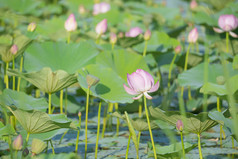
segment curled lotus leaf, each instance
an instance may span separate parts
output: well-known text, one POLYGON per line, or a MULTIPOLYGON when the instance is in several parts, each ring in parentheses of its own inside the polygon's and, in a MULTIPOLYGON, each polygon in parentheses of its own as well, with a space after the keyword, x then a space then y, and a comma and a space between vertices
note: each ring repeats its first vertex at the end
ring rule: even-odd
POLYGON ((21 77, 29 82, 34 85, 42 91, 48 93, 53 93, 68 87, 73 84, 77 82, 77 74, 70 74, 62 70, 60 70, 53 72, 50 67, 45 67, 39 71, 28 73, 20 73, 19 71, 13 70, 8 70, 7 74, 21 77))

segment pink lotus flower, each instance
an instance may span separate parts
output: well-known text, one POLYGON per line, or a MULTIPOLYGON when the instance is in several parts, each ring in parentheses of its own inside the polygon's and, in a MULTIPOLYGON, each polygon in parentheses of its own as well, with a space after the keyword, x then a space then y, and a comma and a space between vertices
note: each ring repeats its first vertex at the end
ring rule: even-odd
POLYGON ((184 126, 182 121, 180 120, 178 120, 176 124, 176 129, 179 131, 183 131, 184 126))
POLYGON ((65 29, 69 32, 74 31, 77 29, 77 22, 76 22, 74 14, 70 14, 68 18, 65 22, 65 26, 64 24, 65 29))
POLYGON ((196 42, 198 39, 198 32, 197 28, 195 28, 191 30, 188 36, 188 42, 191 43, 196 43, 196 42))
POLYGON ((150 30, 146 30, 146 32, 144 34, 144 40, 148 41, 149 39, 150 41, 151 35, 151 31, 150 30))
POLYGON ((197 0, 192 0, 190 4, 190 7, 192 10, 196 8, 198 5, 196 1, 197 0))
POLYGON ((15 44, 11 46, 10 51, 13 55, 17 55, 16 54, 18 51, 18 46, 15 44))
POLYGON ((23 141, 22 137, 23 136, 19 135, 17 137, 13 142, 12 146, 14 150, 21 150, 22 149, 23 141))
POLYGON ((36 29, 36 23, 34 22, 32 22, 28 25, 27 30, 27 31, 32 32, 36 29))
POLYGON ((214 29, 213 27, 214 31, 218 33, 229 32, 229 34, 233 37, 237 38, 238 36, 238 35, 231 31, 234 30, 238 27, 238 18, 237 20, 236 16, 232 15, 222 15, 219 17, 218 24, 221 29, 217 28, 214 27, 214 29))
POLYGON ((105 2, 101 2, 101 3, 94 4, 93 13, 95 15, 102 13, 105 13, 109 11, 111 7, 109 6, 111 5, 105 2))
POLYGON ((141 69, 137 69, 135 73, 134 71, 131 75, 129 74, 127 74, 127 80, 129 87, 127 87, 124 83, 123 85, 125 90, 128 94, 135 95, 140 95, 137 97, 132 98, 134 99, 138 99, 142 97, 142 95, 145 95, 147 99, 151 99, 153 98, 149 95, 147 94, 149 93, 157 91, 159 87, 159 82, 158 80, 156 84, 154 84, 154 80, 152 76, 147 72, 141 69))
POLYGON ((96 29, 95 29, 97 34, 100 35, 104 34, 106 32, 107 28, 107 19, 105 19, 103 20, 97 24, 96 29))
POLYGON ((110 43, 115 44, 117 41, 117 35, 115 33, 111 33, 110 36, 110 43))
POLYGON ((133 27, 135 28, 131 28, 128 32, 126 32, 125 36, 128 37, 137 37, 140 33, 141 35, 142 31, 141 28, 137 27, 133 27))

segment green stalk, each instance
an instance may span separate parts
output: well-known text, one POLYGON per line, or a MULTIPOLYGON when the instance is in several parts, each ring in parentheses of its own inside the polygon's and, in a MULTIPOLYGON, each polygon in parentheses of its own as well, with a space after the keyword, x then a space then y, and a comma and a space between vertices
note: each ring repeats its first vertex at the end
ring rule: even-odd
POLYGON ((145 45, 143 53, 143 57, 145 57, 146 56, 147 48, 148 41, 146 39, 145 41, 145 45))
MULTIPOLYGON (((20 72, 22 72, 23 66, 23 55, 21 56, 20 65, 20 72)), ((17 91, 21 90, 20 89, 20 87, 21 77, 18 77, 17 91)))
POLYGON ((183 153, 183 159, 187 158, 185 156, 184 142, 183 139, 183 135, 182 131, 180 131, 181 141, 183 153))
POLYGON ((28 131, 26 139, 25 148, 27 147, 28 142, 30 133, 28 131))
POLYGON ((201 148, 200 134, 199 133, 197 134, 198 138, 198 143, 199 155, 200 159, 203 159, 201 148))
POLYGON ((52 154, 55 154, 54 147, 51 139, 49 140, 51 145, 52 150, 52 154))
POLYGON ((62 140, 67 133, 68 131, 69 130, 65 131, 60 140, 58 144, 61 144, 62 140))
POLYGON ((40 89, 36 89, 35 93, 35 97, 38 98, 40 97, 40 89))
POLYGON ((63 88, 60 92, 60 114, 63 114, 63 88))
POLYGON ((114 49, 115 44, 113 42, 112 44, 112 52, 114 49))
POLYGON ((105 128, 106 130, 107 116, 107 109, 105 105, 103 120, 103 125, 102 134, 102 138, 104 138, 105 128))
POLYGON ((88 87, 87 91, 86 106, 86 110, 85 125, 85 159, 87 155, 87 129, 88 115, 89 100, 89 98, 90 88, 88 87))
POLYGON ((176 58, 177 56, 177 54, 175 53, 172 60, 169 68, 168 81, 168 91, 170 87, 171 77, 172 69, 176 58))
POLYGON ((100 42, 101 35, 100 33, 97 37, 96 42, 96 44, 99 44, 100 42))
POLYGON ((191 88, 192 87, 188 86, 188 99, 191 100, 192 98, 191 92, 191 88))
POLYGON ((49 103, 48 108, 48 114, 49 114, 53 113, 51 111, 51 93, 48 93, 48 99, 49 97, 48 102, 49 102, 48 105, 49 103))
MULTIPOLYGON (((139 131, 138 134, 138 145, 140 142, 141 131, 139 131)), ((139 148, 139 145, 138 146, 139 148)))
POLYGON ((147 123, 148 121, 148 126, 150 134, 152 145, 153 146, 154 158, 157 159, 157 156, 154 143, 153 136, 151 129, 150 120, 149 121, 149 116, 147 108, 146 98, 144 94, 144 105, 146 113, 147 123))
POLYGON ((5 77, 6 89, 10 88, 9 87, 9 84, 7 72, 9 66, 9 62, 6 62, 6 66, 5 77))
MULTIPOLYGON (((15 68, 15 55, 13 55, 12 69, 14 70, 15 68)), ((11 89, 15 90, 15 76, 13 76, 13 88, 11 89)))
POLYGON ((229 51, 229 32, 226 32, 226 53, 230 52, 229 51))
MULTIPOLYGON (((77 154, 78 150, 78 146, 79 138, 80 130, 78 130, 77 135, 77 137, 75 149, 75 153, 77 154)), ((79 125, 81 128, 81 116, 79 116, 79 125)))
POLYGON ((70 41, 71 33, 69 30, 68 35, 67 42, 69 45, 70 41))
POLYGON ((142 115, 142 108, 143 110, 142 105, 140 102, 139 107, 139 117, 143 116, 142 115))
POLYGON ((97 158, 98 146, 99 137, 100 131, 100 121, 101 107, 102 103, 100 100, 98 111, 98 119, 97 132, 97 136, 95 150, 95 158, 97 158))
MULTIPOLYGON (((120 135, 119 134, 119 132, 120 120, 121 119, 117 118, 117 123, 116 136, 120 135)), ((115 110, 118 111, 118 103, 115 103, 115 110)))
POLYGON ((132 137, 131 132, 128 138, 128 142, 126 151, 126 155, 125 159, 128 159, 128 156, 130 143, 131 135, 132 137))
MULTIPOLYGON (((220 146, 222 149, 222 126, 220 124, 220 146)), ((217 99, 217 111, 220 112, 221 112, 220 105, 220 100, 218 96, 217 99)))
POLYGON ((68 95, 67 91, 68 92, 66 87, 65 92, 65 114, 67 117, 67 93, 68 95))
POLYGON ((8 135, 8 143, 10 151, 11 157, 11 159, 13 159, 12 145, 12 143, 10 135, 8 135))

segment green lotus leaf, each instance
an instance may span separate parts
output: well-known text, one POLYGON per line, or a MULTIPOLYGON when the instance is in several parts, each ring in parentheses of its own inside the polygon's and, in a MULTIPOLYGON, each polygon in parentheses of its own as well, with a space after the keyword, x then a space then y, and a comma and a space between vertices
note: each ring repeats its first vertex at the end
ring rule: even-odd
POLYGON ((38 71, 45 67, 49 67, 54 71, 59 70, 63 70, 69 73, 74 73, 79 69, 92 62, 93 59, 98 53, 97 49, 89 42, 72 43, 68 44, 67 44, 63 42, 45 42, 41 43, 34 43, 26 50, 25 55, 24 63, 24 67, 28 72, 37 71, 38 71))
POLYGON ((32 134, 36 134, 43 133, 51 131, 58 129, 64 128, 68 128, 77 129, 77 127, 73 124, 71 122, 65 115, 61 114, 48 115, 47 113, 35 110, 26 111, 24 110, 19 109, 13 106, 9 106, 11 107, 7 107, 13 114, 22 126, 28 133, 32 134))
MULTIPOLYGON (((92 64, 85 67, 88 73, 95 76, 99 78, 100 80, 98 84, 90 88, 90 93, 94 96, 98 97, 106 101, 106 102, 115 103, 132 103, 133 101, 132 96, 126 93, 123 86, 124 80, 116 74, 116 72, 111 69, 111 68, 96 64, 92 64)), ((86 81, 86 79, 87 73, 82 71, 79 71, 78 80, 80 85, 85 91, 88 89, 88 85, 86 81)))
POLYGON ((0 138, 2 136, 15 135, 16 134, 15 129, 11 126, 13 125, 8 124, 5 126, 1 121, 0 124, 0 138))
MULTIPOLYGON (((181 86, 189 86, 196 89, 202 87, 204 84, 205 83, 204 78, 204 63, 202 63, 184 72, 178 76, 178 81, 181 86)), ((222 76, 223 74, 224 73, 220 70, 224 70, 223 69, 222 65, 218 64, 209 64, 208 67, 208 75, 207 82, 214 83, 216 83, 217 79, 218 76, 222 76)), ((229 71, 229 74, 231 77, 238 74, 238 70, 233 70, 232 65, 233 64, 229 63, 228 62, 227 67, 229 71)))
MULTIPOLYGON (((177 157, 181 155, 182 151, 182 144, 177 142, 178 143, 171 144, 167 146, 163 146, 156 144, 155 146, 156 152, 157 154, 167 158, 170 157, 177 157)), ((196 147, 197 147, 197 144, 191 144, 187 142, 184 142, 184 148, 186 153, 190 151, 196 147)), ((148 146, 150 149, 149 153, 148 154, 149 157, 153 157, 153 150, 152 145, 149 141, 148 146)))
POLYGON ((236 55, 233 60, 233 65, 232 63, 233 69, 238 69, 238 55, 236 55))
MULTIPOLYGON (((149 130, 147 120, 145 116, 142 117, 144 118, 133 118, 130 120, 133 127, 134 128, 138 131, 145 131, 149 130)), ((127 120, 125 115, 122 115, 118 112, 114 112, 112 115, 112 116, 122 119, 126 122, 127 120)), ((159 128, 157 127, 159 126, 155 123, 153 122, 155 121, 151 121, 151 129, 159 128)))
POLYGON ((125 110, 125 115, 128 127, 132 137, 132 139, 134 143, 136 149, 137 155, 139 152, 138 153, 139 150, 139 144, 136 133, 135 132, 135 131, 131 122, 131 120, 126 111, 125 110))
POLYGON ((182 115, 180 115, 180 112, 175 111, 171 111, 165 112, 158 108, 154 108, 151 106, 150 105, 149 110, 150 114, 152 118, 162 120, 167 122, 174 126, 176 126, 176 124, 178 120, 182 120, 184 125, 184 130, 191 133, 200 134, 205 131, 214 126, 218 124, 217 122, 213 120, 208 117, 208 113, 204 112, 203 112, 199 114, 186 113, 186 117, 185 117, 182 115))
POLYGON ((0 104, 7 106, 11 106, 13 105, 17 107, 18 108, 25 110, 31 110, 35 109, 37 110, 44 111, 47 109, 48 105, 47 100, 46 102, 45 98, 35 98, 26 94, 27 93, 15 91, 8 89, 4 89, 3 93, 4 94, 0 95, 0 104))
POLYGON ((8 73, 10 75, 18 76, 26 80, 34 85, 42 91, 48 93, 53 93, 68 87, 73 84, 77 82, 77 74, 70 74, 62 70, 60 70, 53 72, 52 71, 49 67, 46 67, 41 70, 36 72, 26 73, 20 73, 19 71, 13 70, 8 70, 7 74, 8 73))
MULTIPOLYGON (((121 50, 114 50, 113 53, 106 51, 99 54, 96 59, 96 63, 110 68, 116 72, 120 77, 126 81, 127 81, 127 73, 131 74, 131 73, 136 71, 138 69, 142 69, 152 74, 146 63, 145 59, 142 56, 135 53, 120 49, 121 50)), ((102 80, 101 77, 100 80, 102 80)))
POLYGON ((14 56, 10 51, 11 46, 12 44, 9 45, 5 44, 0 45, 0 53, 1 57, 4 62, 9 62, 13 60, 13 57, 16 57, 24 52, 27 47, 31 42, 32 40, 21 34, 18 34, 13 41, 13 44, 16 44, 18 46, 18 50, 16 55, 14 56))
MULTIPOLYGON (((175 47, 179 45, 179 41, 174 38, 169 37, 165 32, 153 32, 153 33, 150 40, 148 42, 147 48, 147 52, 165 52, 169 49, 175 47)), ((142 52, 144 48, 145 44, 145 42, 144 42, 140 44, 139 44, 132 48, 139 52, 142 52)))

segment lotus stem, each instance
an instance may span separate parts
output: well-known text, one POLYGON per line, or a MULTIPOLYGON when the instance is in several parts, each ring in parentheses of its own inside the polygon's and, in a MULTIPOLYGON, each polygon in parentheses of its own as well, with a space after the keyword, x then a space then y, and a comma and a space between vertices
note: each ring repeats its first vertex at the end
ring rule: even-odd
POLYGON ((197 41, 196 44, 196 52, 199 52, 199 45, 197 41))
POLYGON ((40 97, 40 89, 36 89, 35 93, 35 97, 38 98, 40 97))
POLYGON ((229 32, 226 32, 226 51, 228 54, 229 50, 229 32))
POLYGON ((70 43, 71 33, 69 30, 68 34, 67 43, 69 44, 70 43))
POLYGON ((154 158, 157 159, 157 156, 154 143, 153 136, 151 129, 151 127, 149 117, 148 111, 147 108, 146 97, 144 94, 144 105, 146 113, 147 123, 148 121, 148 126, 150 134, 152 145, 153 146, 154 158))
POLYGON ((27 134, 25 146, 24 148, 26 148, 29 140, 30 133, 28 131, 27 134))
MULTIPOLYGON (((221 112, 220 104, 220 100, 218 96, 217 99, 217 111, 220 112, 221 112)), ((222 149, 222 125, 220 125, 220 146, 222 149)))
POLYGON ((201 147, 200 134, 199 133, 197 134, 198 138, 198 143, 199 155, 200 159, 203 159, 201 147))
POLYGON ((139 107, 139 117, 142 117, 142 108, 143 110, 142 105, 140 102, 139 107))
POLYGON ((98 146, 99 137, 100 131, 100 122, 101 108, 102 103, 100 100, 98 111, 98 119, 97 132, 97 136, 95 150, 95 158, 97 158, 98 146))
POLYGON ((148 41, 146 39, 145 41, 145 45, 143 53, 143 57, 145 57, 146 56, 147 48, 148 41))
POLYGON ((128 138, 128 142, 126 151, 126 155, 125 159, 128 159, 128 155, 130 143, 130 140, 132 135, 131 132, 128 138))
POLYGON ((187 69, 188 57, 190 50, 190 48, 191 44, 189 42, 189 45, 187 49, 185 60, 184 71, 188 70, 187 69))
POLYGON ((101 35, 100 33, 97 37, 96 42, 96 44, 99 44, 100 42, 101 35))
MULTIPOLYGON (((12 69, 14 70, 15 68, 15 55, 13 55, 12 69)), ((13 76, 13 85, 12 89, 15 90, 15 76, 13 76)))
POLYGON ((69 130, 65 131, 61 138, 59 142, 60 145, 62 141, 62 140, 67 133, 68 131, 69 130))
POLYGON ((191 100, 192 98, 191 92, 191 88, 192 87, 188 86, 188 99, 191 100))
MULTIPOLYGON (((138 134, 138 145, 140 142, 141 131, 139 131, 138 134)), ((138 146, 139 148, 139 145, 138 146)))
MULTIPOLYGON (((65 114, 67 117, 67 103, 68 91, 66 87, 65 92, 65 114)), ((62 102, 63 102, 63 101, 62 100, 62 102)))
MULTIPOLYGON (((116 136, 120 135, 119 134, 119 132, 120 120, 121 119, 117 118, 117 123, 116 136)), ((115 103, 115 108, 117 112, 118 110, 118 103, 115 103)))
POLYGON ((85 125, 85 159, 86 159, 87 153, 87 129, 88 115, 89 100, 89 98, 90 88, 88 87, 87 91, 86 106, 86 110, 85 125))
MULTIPOLYGON (((23 66, 23 55, 21 56, 20 65, 20 72, 22 72, 23 66)), ((20 87, 21 77, 18 77, 17 91, 20 91, 20 87)))
POLYGON ((5 73, 5 77, 6 89, 10 88, 9 87, 9 83, 8 78, 7 71, 9 67, 9 62, 6 62, 6 68, 5 73))
POLYGON ((106 105, 104 111, 103 123, 102 136, 102 138, 104 138, 105 128, 106 130, 107 116, 107 110, 106 105))
POLYGON ((234 143, 234 139, 231 135, 232 145, 233 150, 235 147, 234 143))
POLYGON ((111 131, 112 131, 112 116, 110 115, 113 111, 113 103, 110 103, 109 108, 109 113, 107 115, 107 121, 109 121, 109 124, 108 125, 111 131))
POLYGON ((63 114, 63 88, 60 92, 60 114, 63 114))
POLYGON ((184 142, 183 137, 183 133, 184 132, 180 131, 181 140, 182 148, 183 155, 183 159, 186 159, 185 153, 184 142))
POLYGON ((55 154, 55 152, 53 144, 51 139, 49 140, 51 145, 52 150, 52 154, 55 154))
POLYGON ((114 49, 115 44, 113 42, 112 44, 112 52, 114 49))
POLYGON ((49 114, 53 113, 51 111, 51 93, 49 93, 48 96, 49 99, 48 100, 49 103, 47 104, 49 104, 48 109, 48 114, 49 114))
POLYGON ((170 87, 171 78, 171 75, 174 63, 177 56, 177 54, 175 53, 172 60, 170 64, 168 78, 168 91, 170 87))
MULTIPOLYGON (((75 150, 76 155, 78 151, 78 144, 79 140, 80 130, 78 130, 77 135, 76 143, 75 150)), ((81 114, 79 117, 79 125, 81 128, 81 114)))
POLYGON ((9 150, 10 148, 11 159, 13 159, 12 145, 11 137, 12 136, 8 135, 8 140, 9 150))

